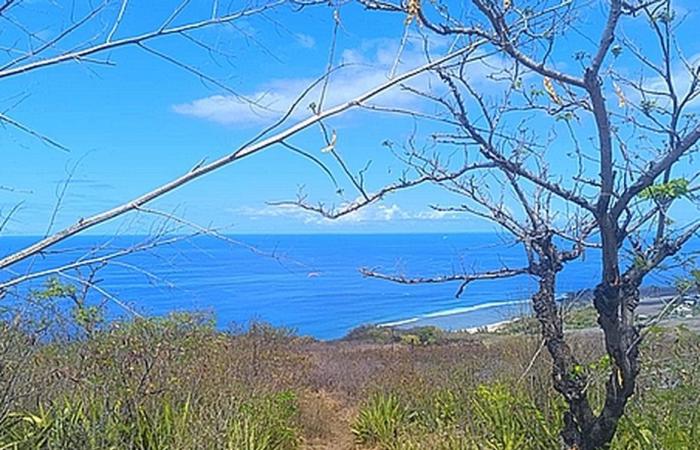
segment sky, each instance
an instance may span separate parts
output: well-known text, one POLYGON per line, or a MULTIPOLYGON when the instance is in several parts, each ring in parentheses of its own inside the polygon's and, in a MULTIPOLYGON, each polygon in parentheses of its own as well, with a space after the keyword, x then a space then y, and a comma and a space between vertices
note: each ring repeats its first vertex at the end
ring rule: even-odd
MULTIPOLYGON (((4 235, 43 235, 132 199, 190 170, 202 160, 211 161, 236 149, 276 119, 310 82, 323 74, 328 63, 334 25, 333 9, 323 6, 297 12, 285 7, 223 26, 214 26, 191 34, 192 40, 177 36, 152 40, 147 46, 180 62, 179 66, 138 47, 125 47, 94 56, 95 60, 66 63, 0 80, 0 109, 6 115, 66 147, 67 151, 46 144, 32 135, 5 124, 0 134, 4 162, 0 166, 0 211, 3 218, 19 204, 3 231, 4 235), (219 81, 215 84, 201 79, 183 65, 219 81), (209 42, 215 51, 205 50, 198 42, 209 42), (265 109, 240 100, 252 98, 265 109)), ((433 211, 430 204, 452 204, 460 200, 436 187, 421 187, 386 198, 382 203, 334 222, 294 208, 274 206, 268 202, 294 199, 301 190, 312 200, 341 205, 358 197, 328 153, 323 153, 319 128, 313 128, 289 140, 330 166, 339 181, 339 187, 316 164, 277 145, 176 190, 152 206, 198 224, 233 233, 348 233, 475 232, 494 230, 492 225, 473 217, 433 211)), ((340 24, 333 65, 346 64, 332 76, 325 102, 328 106, 343 102, 387 80, 397 56, 406 25, 404 16, 366 12, 352 3, 339 9, 340 24)), ((413 120, 367 112, 351 112, 326 123, 337 133, 337 149, 355 173, 372 161, 365 175, 370 191, 397 179, 403 167, 383 142, 404 142, 417 128, 413 120)), ((0 59, 3 65, 19 55, 16 49, 37 48, 87 12, 87 2, 24 0, 3 18, 0 59), (28 39, 26 29, 35 33, 28 39)), ((131 0, 115 37, 131 36, 159 27, 178 6, 178 2, 131 0)), ((93 38, 104 39, 122 2, 112 0, 95 20, 68 37, 61 49, 71 48, 93 38)), ((141 234, 154 229, 153 217, 132 214, 89 231, 95 234, 141 234)), ((212 2, 190 1, 172 25, 201 20, 211 14, 212 2)), ((424 63, 418 39, 411 38, 401 54, 398 73, 424 63)), ((419 99, 395 89, 379 98, 376 102, 409 108, 424 108, 419 99)), ((580 29, 593 35, 602 22, 601 2, 594 0, 580 29)), ((564 42, 558 51, 571 55, 577 48, 591 45, 583 37, 575 42, 564 42)), ((309 114, 308 103, 319 101, 315 94, 303 101, 301 111, 290 118, 289 125, 309 114)), ((452 42, 433 38, 429 43, 434 54, 444 54, 452 42)), ((476 70, 473 77, 487 91, 498 88, 476 70)), ((690 21, 697 19, 687 0, 678 4, 690 21)), ((551 163, 566 174, 566 158, 554 155, 551 163)), ((413 82, 416 87, 427 87, 432 81, 422 77, 413 82)), ((411 37, 425 31, 412 26, 411 37)), ((564 60, 559 68, 574 68, 564 60)))

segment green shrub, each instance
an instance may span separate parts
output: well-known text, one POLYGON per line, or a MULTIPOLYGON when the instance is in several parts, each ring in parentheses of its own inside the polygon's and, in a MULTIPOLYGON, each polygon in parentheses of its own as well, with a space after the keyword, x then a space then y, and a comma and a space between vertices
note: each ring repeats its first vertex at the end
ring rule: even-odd
POLYGON ((567 329, 583 329, 597 327, 598 314, 594 307, 590 306, 577 306, 564 313, 564 324, 567 329))
MULTIPOLYGON (((262 323, 229 333, 216 332, 210 316, 177 314, 169 317, 107 324, 73 339, 48 340, 13 321, 0 322, 0 445, 0 450, 108 449, 155 450, 292 450, 301 447, 351 448, 353 439, 362 448, 397 450, 462 450, 507 449, 540 450, 558 448, 564 402, 551 386, 551 363, 544 351, 533 363, 540 339, 526 336, 488 335, 462 339, 438 335, 429 328, 397 331, 374 329, 393 344, 408 336, 414 345, 381 345, 365 342, 315 342, 262 323), (442 340, 441 345, 422 345, 442 340), (344 422, 357 410, 354 420, 344 422)), ((683 326, 650 328, 642 347, 643 369, 611 450, 694 449, 700 438, 700 336, 683 326)), ((572 342, 590 382, 589 391, 594 409, 600 408, 610 363, 598 337, 580 332, 572 342)))
POLYGON ((396 395, 382 393, 371 396, 361 409, 352 427, 352 431, 358 443, 378 446, 387 449, 393 448, 409 421, 410 416, 408 411, 396 395))
POLYGON ((297 397, 292 391, 286 391, 255 401, 247 402, 242 406, 229 425, 227 449, 232 450, 288 450, 297 448, 299 444, 299 439, 297 435, 294 422, 298 412, 297 397))
MULTIPOLYGON (((137 450, 175 450, 188 447, 188 443, 195 443, 188 448, 203 448, 204 444, 196 443, 198 437, 192 431, 195 412, 190 402, 178 405, 162 399, 156 408, 139 407, 133 414, 119 402, 110 407, 100 402, 85 403, 81 401, 66 400, 48 407, 41 407, 35 412, 7 414, 0 422, 0 449, 26 450, 43 449, 49 450, 78 449, 108 449, 127 448, 137 450)), ((211 443, 211 448, 227 448, 231 450, 292 450, 297 448, 300 441, 296 432, 295 422, 297 413, 296 396, 290 392, 282 392, 277 394, 249 400, 238 405, 228 424, 226 435, 221 441, 226 445, 211 443)))
POLYGON ((536 335, 540 333, 541 326, 538 320, 533 316, 525 315, 508 322, 497 328, 496 333, 499 334, 523 334, 536 335))
POLYGON ((176 407, 165 400, 159 408, 149 411, 139 408, 133 418, 125 414, 121 404, 117 402, 110 407, 101 402, 95 401, 88 403, 78 400, 65 400, 46 407, 40 407, 36 412, 14 413, 8 414, 0 424, 0 449, 97 449, 130 448, 141 450, 157 450, 175 449, 182 436, 188 432, 189 404, 176 407))
POLYGON ((556 448, 559 444, 558 426, 556 417, 548 417, 522 389, 517 386, 504 383, 495 383, 479 386, 473 399, 472 407, 474 424, 478 435, 482 437, 484 445, 488 448, 496 450, 512 450, 521 449, 544 450, 556 448))
POLYGON ((417 398, 414 393, 402 401, 397 392, 372 396, 360 411, 352 429, 358 443, 383 449, 438 449, 549 450, 559 446, 559 415, 561 411, 561 402, 544 403, 545 407, 540 407, 524 388, 512 383, 496 383, 479 385, 474 391, 456 391, 448 389, 434 389, 430 386, 425 386, 424 398, 417 398))
POLYGON ((628 409, 628 413, 621 421, 614 442, 613 448, 623 450, 655 450, 678 449, 696 449, 700 440, 700 387, 685 384, 672 388, 663 388, 651 389, 644 393, 642 397, 634 400, 628 409))
POLYGON ((622 420, 615 438, 613 448, 621 450, 636 450, 697 449, 700 442, 700 334, 678 325, 672 329, 655 331, 653 336, 648 337, 643 349, 647 357, 640 381, 637 395, 632 399, 622 420))
POLYGON ((423 416, 428 422, 428 427, 433 430, 450 430, 456 424, 462 408, 461 399, 452 391, 447 389, 437 391, 432 397, 430 406, 423 416))
POLYGON ((363 325, 353 329, 342 339, 346 341, 359 341, 380 344, 400 343, 412 346, 437 344, 445 341, 445 332, 434 326, 424 326, 405 329, 373 325, 363 325))

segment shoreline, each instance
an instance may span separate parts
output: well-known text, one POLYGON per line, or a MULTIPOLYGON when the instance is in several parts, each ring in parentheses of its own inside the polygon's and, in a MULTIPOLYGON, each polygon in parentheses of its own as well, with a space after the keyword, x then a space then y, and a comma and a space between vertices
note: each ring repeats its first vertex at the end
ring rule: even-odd
POLYGON ((525 316, 522 316, 489 324, 482 326, 466 328, 459 330, 452 331, 455 332, 473 334, 484 332, 491 333, 496 332, 509 325, 518 321, 522 320, 525 316))
MULTIPOLYGON (((375 324, 379 328, 406 330, 424 327, 435 327, 445 332, 474 334, 481 332, 496 332, 509 325, 532 316, 530 299, 501 302, 492 302, 460 308, 453 308, 449 310, 433 312, 410 318, 375 324)), ((674 288, 666 287, 646 287, 643 291, 637 311, 640 318, 652 318, 667 307, 667 302, 678 295, 674 288)), ((566 293, 563 302, 570 302, 573 309, 583 309, 591 306, 592 292, 566 293)), ((691 313, 684 318, 668 311, 662 322, 675 321, 689 322, 693 327, 700 327, 700 312, 691 313)), ((677 308, 683 301, 679 301, 672 309, 677 308)), ((696 307, 700 307, 699 300, 696 307)))
POLYGON ((457 331, 474 330, 497 325, 503 323, 513 321, 530 313, 530 299, 520 299, 501 302, 492 302, 431 312, 412 317, 373 324, 380 328, 392 328, 405 330, 412 328, 432 326, 447 331, 457 331))

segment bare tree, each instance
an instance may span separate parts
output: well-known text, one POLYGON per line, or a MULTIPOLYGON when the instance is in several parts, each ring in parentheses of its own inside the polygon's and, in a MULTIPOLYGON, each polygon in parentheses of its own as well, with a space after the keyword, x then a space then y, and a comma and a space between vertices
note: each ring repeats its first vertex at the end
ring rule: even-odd
POLYGON ((407 116, 424 128, 435 122, 440 126, 429 137, 431 153, 415 149, 413 134, 402 152, 395 152, 407 168, 400 180, 372 192, 364 188, 365 170, 356 175, 344 169, 360 192, 357 199, 338 206, 310 203, 306 194, 289 203, 334 220, 368 206, 392 193, 422 184, 435 184, 464 198, 457 206, 431 205, 438 211, 471 214, 496 224, 525 248, 524 265, 485 272, 454 272, 432 277, 414 277, 363 268, 365 275, 407 284, 458 282, 458 296, 469 282, 519 276, 535 276, 540 285, 531 300, 553 363, 553 385, 568 403, 561 435, 564 448, 586 450, 608 447, 639 375, 639 346, 643 336, 635 312, 640 301, 640 287, 645 277, 675 256, 700 229, 700 222, 682 215, 682 209, 696 208, 697 170, 691 158, 700 137, 700 124, 691 107, 700 94, 700 61, 687 59, 682 36, 682 20, 674 14, 672 0, 607 0, 603 2, 472 0, 466 12, 447 2, 359 0, 367 9, 397 13, 408 27, 414 26, 424 39, 451 39, 455 48, 473 48, 454 63, 431 70, 440 83, 428 91, 409 90, 441 112, 425 107, 411 111, 391 106, 365 105, 374 111, 407 116), (602 410, 595 412, 589 400, 589 383, 563 333, 561 309, 555 300, 555 281, 564 264, 581 256, 589 248, 598 248, 601 255, 600 279, 595 286, 593 300, 611 364, 602 410), (592 32, 584 20, 599 13, 596 2, 605 7, 594 40, 588 38, 592 32), (581 42, 581 50, 571 54, 566 42, 581 42), (672 220, 679 211, 681 220, 672 220))
MULTIPOLYGON (((586 42, 587 49, 569 56, 563 43, 591 33, 583 28, 581 17, 592 14, 593 6, 565 0, 470 0, 470 11, 453 11, 453 4, 359 0, 368 9, 396 13, 407 27, 399 48, 403 50, 409 27, 415 27, 428 43, 432 37, 451 41, 450 50, 437 57, 425 45, 426 64, 395 77, 396 63, 387 81, 340 105, 323 107, 333 60, 321 77, 303 92, 280 119, 235 150, 209 163, 203 162, 154 190, 91 217, 77 218, 74 223, 0 259, 3 272, 73 236, 131 212, 175 217, 152 209, 149 204, 183 186, 248 156, 280 144, 325 165, 289 142, 290 138, 313 126, 319 126, 325 147, 358 193, 358 198, 338 207, 309 203, 305 195, 291 203, 334 220, 375 203, 392 193, 427 184, 440 186, 464 199, 459 205, 432 205, 437 212, 473 214, 497 225, 525 248, 523 265, 484 272, 455 272, 433 277, 414 277, 365 269, 364 274, 403 283, 459 282, 458 295, 471 282, 521 276, 535 277, 540 285, 532 300, 552 360, 554 386, 569 404, 561 437, 566 448, 589 449, 604 448, 612 439, 640 371, 638 357, 641 332, 634 313, 640 300, 639 286, 648 274, 679 252, 700 228, 700 222, 671 222, 677 207, 692 207, 696 181, 690 157, 700 137, 700 125, 691 110, 700 90, 698 66, 684 55, 671 0, 604 1, 606 14, 595 42, 586 42), (561 311, 555 300, 555 279, 566 263, 579 257, 589 248, 601 249, 601 277, 595 289, 594 303, 612 363, 603 409, 595 414, 589 400, 587 375, 576 370, 578 363, 563 331, 561 311), (423 126, 437 125, 430 137, 432 153, 415 147, 413 136, 402 152, 387 142, 407 169, 397 181, 375 190, 366 188, 367 166, 355 174, 336 149, 336 139, 324 121, 353 108, 406 116, 423 126), (438 108, 436 113, 371 103, 374 97, 397 86, 438 108), (306 120, 289 123, 300 105, 315 88, 321 88, 321 97, 306 120), (437 82, 431 89, 420 90, 403 83, 430 70, 437 82), (635 28, 639 21, 649 25, 658 52, 641 51, 651 43, 635 28), (623 23, 631 23, 630 34, 622 30, 623 23), (471 72, 488 73, 475 80, 471 72)), ((209 17, 183 23, 179 20, 189 2, 183 2, 156 28, 123 38, 120 32, 130 6, 128 0, 94 5, 51 37, 41 37, 14 18, 13 11, 22 5, 21 0, 8 0, 0 4, 0 16, 28 38, 26 48, 5 44, 7 59, 0 68, 0 78, 17 77, 52 65, 74 63, 111 65, 107 52, 133 45, 234 95, 240 95, 219 80, 149 46, 150 41, 174 36, 192 40, 191 31, 223 24, 289 4, 304 7, 316 2, 299 0, 271 1, 227 12, 214 0, 209 17), (105 24, 97 36, 80 33, 94 21, 105 24)), ((121 251, 16 275, 0 284, 0 296, 21 282, 96 264, 121 256, 121 251)), ((67 148, 59 141, 5 114, 0 121, 63 151, 67 148)), ((205 42, 195 41, 207 51, 215 50, 205 42)))

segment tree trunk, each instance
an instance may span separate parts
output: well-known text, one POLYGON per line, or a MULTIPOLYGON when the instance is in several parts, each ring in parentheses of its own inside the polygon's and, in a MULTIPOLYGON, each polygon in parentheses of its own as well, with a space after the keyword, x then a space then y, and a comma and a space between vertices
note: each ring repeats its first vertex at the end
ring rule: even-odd
POLYGON ((624 413, 627 402, 634 392, 637 376, 639 372, 639 354, 638 349, 640 341, 639 331, 634 325, 634 312, 639 301, 638 283, 633 280, 622 280, 618 285, 601 284, 595 290, 594 303, 599 315, 599 323, 604 332, 606 350, 613 362, 606 386, 606 394, 604 406, 600 414, 584 427, 578 429, 578 440, 572 448, 580 450, 589 450, 608 449, 613 439, 620 419, 624 413))
POLYGON ((562 317, 560 309, 556 303, 555 294, 555 287, 556 275, 562 268, 557 252, 551 242, 551 238, 546 238, 535 244, 541 259, 538 267, 539 289, 532 299, 534 312, 541 326, 541 333, 553 362, 552 374, 554 389, 563 396, 568 405, 568 410, 564 416, 564 427, 561 432, 564 449, 583 449, 586 436, 596 420, 586 395, 587 379, 565 338, 562 317))

